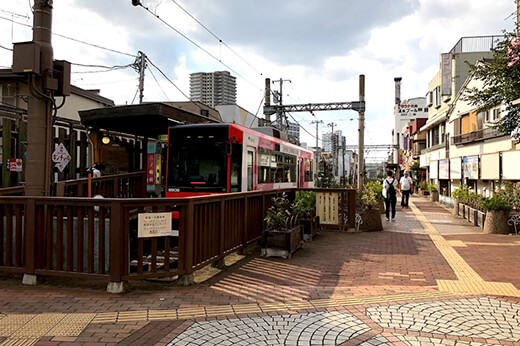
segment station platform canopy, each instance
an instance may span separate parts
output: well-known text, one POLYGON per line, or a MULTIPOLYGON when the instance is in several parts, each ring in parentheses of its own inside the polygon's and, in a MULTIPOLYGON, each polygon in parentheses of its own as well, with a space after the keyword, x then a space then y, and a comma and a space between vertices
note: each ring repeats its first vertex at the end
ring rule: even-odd
POLYGON ((151 138, 156 138, 167 133, 170 126, 186 124, 215 123, 221 123, 222 120, 218 111, 199 102, 186 101, 188 102, 157 102, 101 108, 79 111, 82 124, 97 130, 111 131, 151 138))

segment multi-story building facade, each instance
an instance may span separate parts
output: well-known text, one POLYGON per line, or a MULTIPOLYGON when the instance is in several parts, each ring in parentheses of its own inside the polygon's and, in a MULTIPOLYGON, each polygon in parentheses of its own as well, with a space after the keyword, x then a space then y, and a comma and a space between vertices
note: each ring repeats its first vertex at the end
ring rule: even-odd
POLYGON ((298 144, 300 143, 300 127, 298 123, 289 121, 288 124, 288 136, 291 141, 298 144))
POLYGON ((449 146, 449 155, 445 158, 430 163, 438 173, 437 175, 441 193, 446 196, 450 196, 452 191, 463 183, 467 184, 476 192, 484 196, 490 196, 500 183, 506 181, 520 181, 520 170, 518 170, 518 162, 520 162, 520 144, 514 142, 509 135, 502 134, 492 127, 492 124, 501 118, 505 110, 504 106, 500 105, 488 111, 478 112, 475 106, 468 104, 463 97, 466 90, 474 88, 481 89, 484 83, 469 76, 454 100, 453 104, 448 113, 447 131, 450 135, 449 146))
POLYGON ((190 74, 190 99, 194 101, 199 101, 206 105, 214 108, 218 105, 232 105, 236 103, 236 96, 237 92, 236 83, 236 77, 232 76, 228 71, 216 71, 218 72, 209 73, 199 72, 190 74))
POLYGON ((483 58, 488 58, 492 56, 491 49, 500 37, 496 36, 488 36, 484 37, 462 37, 448 53, 441 54, 439 70, 429 83, 426 99, 428 110, 428 120, 420 130, 426 132, 426 147, 420 155, 420 166, 427 170, 429 179, 437 184, 439 179, 438 162, 450 157, 448 121, 448 117, 454 101, 464 84, 470 73, 470 68, 467 63, 474 63, 483 58))

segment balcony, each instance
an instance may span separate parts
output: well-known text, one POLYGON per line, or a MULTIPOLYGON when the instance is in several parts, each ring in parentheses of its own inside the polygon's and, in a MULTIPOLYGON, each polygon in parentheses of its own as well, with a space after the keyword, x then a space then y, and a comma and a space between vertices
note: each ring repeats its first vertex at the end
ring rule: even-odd
POLYGON ((491 128, 488 128, 476 131, 455 136, 451 137, 451 145, 461 145, 474 142, 482 141, 488 139, 504 136, 504 134, 500 133, 497 129, 491 128))

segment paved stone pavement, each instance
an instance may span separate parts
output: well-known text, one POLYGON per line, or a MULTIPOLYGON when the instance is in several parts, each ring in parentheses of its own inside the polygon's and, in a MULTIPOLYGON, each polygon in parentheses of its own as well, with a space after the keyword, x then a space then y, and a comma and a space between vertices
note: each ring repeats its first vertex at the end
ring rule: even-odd
POLYGON ((191 287, 177 287, 174 282, 132 282, 128 293, 116 296, 106 293, 104 283, 51 279, 37 287, 23 287, 19 277, 0 276, 0 345, 286 345, 486 345, 491 344, 520 345, 520 272, 515 268, 520 259, 520 237, 515 235, 488 235, 459 218, 453 217, 447 209, 423 198, 413 197, 411 209, 398 209, 396 222, 382 220, 386 231, 361 233, 323 232, 290 259, 262 258, 255 254, 244 257, 235 255, 227 259, 238 261, 222 271, 207 269, 199 277, 203 282, 191 287))

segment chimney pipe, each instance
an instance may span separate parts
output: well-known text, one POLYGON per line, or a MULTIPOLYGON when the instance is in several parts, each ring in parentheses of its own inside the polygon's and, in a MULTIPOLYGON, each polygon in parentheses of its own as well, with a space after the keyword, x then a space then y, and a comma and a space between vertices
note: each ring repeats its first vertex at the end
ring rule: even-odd
POLYGON ((401 93, 400 89, 401 85, 402 77, 396 77, 394 78, 395 86, 395 104, 398 105, 401 103, 401 93))

